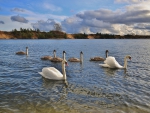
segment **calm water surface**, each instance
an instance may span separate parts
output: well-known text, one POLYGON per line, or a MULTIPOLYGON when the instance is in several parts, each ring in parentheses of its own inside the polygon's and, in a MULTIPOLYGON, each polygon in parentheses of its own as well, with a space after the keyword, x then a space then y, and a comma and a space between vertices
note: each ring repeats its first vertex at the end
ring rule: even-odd
POLYGON ((0 40, 0 113, 68 113, 99 113, 150 113, 150 40, 98 40, 93 40, 0 40), (66 59, 69 59, 71 57, 79 57, 80 51, 83 51, 84 57, 84 61, 82 65, 79 63, 74 63, 68 62, 70 66, 66 67, 68 87, 67 88, 63 81, 59 81, 47 80, 37 73, 42 70, 43 67, 48 67, 52 66, 56 68, 61 71, 61 64, 48 61, 42 61, 40 58, 45 55, 53 55, 54 48, 57 52, 57 56, 62 57, 62 51, 65 50, 66 52, 66 59), (115 56, 117 61, 123 66, 125 55, 132 55, 132 60, 128 62, 128 70, 120 69, 113 69, 103 68, 98 65, 104 62, 92 62, 88 60, 92 57, 97 56, 105 57, 105 50, 108 48, 110 56, 115 56), (25 51, 25 46, 29 46, 29 56, 19 56, 14 53, 21 50, 25 51))

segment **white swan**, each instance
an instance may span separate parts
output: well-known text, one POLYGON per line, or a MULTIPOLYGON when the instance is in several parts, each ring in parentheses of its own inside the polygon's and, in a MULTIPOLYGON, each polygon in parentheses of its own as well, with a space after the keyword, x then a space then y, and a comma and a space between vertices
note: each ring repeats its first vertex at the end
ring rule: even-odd
POLYGON ((67 65, 67 61, 65 59, 65 51, 63 51, 64 58, 62 62, 62 70, 63 74, 58 70, 56 68, 52 67, 46 67, 42 69, 42 72, 38 72, 39 74, 48 79, 57 80, 66 80, 66 76, 65 65, 67 65))
POLYGON ((110 56, 106 58, 106 61, 105 59, 104 64, 98 64, 103 67, 114 68, 125 68, 126 70, 127 66, 127 59, 130 59, 131 61, 131 57, 132 56, 128 55, 126 57, 125 55, 124 62, 124 66, 122 66, 116 61, 115 57, 110 56))
MULTIPOLYGON (((91 58, 90 57, 90 61, 104 61, 105 59, 101 57, 97 57, 99 56, 91 58)), ((110 51, 106 50, 105 52, 106 56, 107 59, 108 56, 108 52, 110 51)))
POLYGON ((81 62, 82 64, 83 60, 83 52, 81 50, 80 55, 80 59, 73 57, 68 59, 68 61, 73 62, 81 62))
POLYGON ((56 50, 54 50, 54 58, 51 59, 51 62, 62 62, 64 60, 62 58, 58 57, 56 57, 56 50))
MULTIPOLYGON (((52 60, 53 57, 51 56, 45 56, 41 57, 41 60, 52 60)), ((56 56, 56 52, 55 54, 56 51, 54 50, 53 52, 55 58, 56 56)))
POLYGON ((15 53, 18 55, 28 55, 28 47, 26 47, 26 52, 20 51, 15 53))

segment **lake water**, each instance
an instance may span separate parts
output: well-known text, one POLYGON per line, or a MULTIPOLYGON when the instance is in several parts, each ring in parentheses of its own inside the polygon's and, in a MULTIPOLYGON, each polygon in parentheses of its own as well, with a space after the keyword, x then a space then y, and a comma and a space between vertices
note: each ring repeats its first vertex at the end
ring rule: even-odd
POLYGON ((71 40, 67 39, 65 40, 0 40, 0 113, 99 113, 150 113, 150 40, 133 39, 129 40, 125 39, 120 40, 112 39, 100 39, 71 40), (74 63, 68 62, 69 66, 66 68, 68 87, 64 84, 64 81, 60 81, 48 80, 44 78, 39 74, 43 67, 54 67, 61 71, 61 63, 55 63, 48 61, 42 61, 40 58, 45 55, 53 55, 53 51, 55 48, 57 56, 62 57, 62 51, 65 50, 66 52, 66 59, 69 59, 71 57, 79 57, 80 51, 83 51, 84 59, 83 64, 78 63, 74 63), (99 66, 100 61, 96 62, 89 61, 90 57, 98 56, 105 57, 105 49, 109 50, 109 56, 114 56, 119 63, 123 66, 125 55, 131 55, 132 59, 131 61, 128 61, 128 66, 127 70, 121 69, 113 69, 103 68, 99 66), (15 53, 20 50, 25 51, 25 46, 29 47, 29 57, 16 55, 15 53))

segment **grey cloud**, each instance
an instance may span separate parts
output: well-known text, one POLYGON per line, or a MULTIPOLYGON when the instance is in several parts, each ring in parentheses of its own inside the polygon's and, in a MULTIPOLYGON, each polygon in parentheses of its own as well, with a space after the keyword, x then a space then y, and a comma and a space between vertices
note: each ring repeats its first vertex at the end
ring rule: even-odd
POLYGON ((28 20, 23 17, 22 17, 18 15, 19 16, 11 16, 11 20, 14 21, 20 22, 23 23, 28 23, 28 20))
POLYGON ((137 25, 133 27, 136 29, 145 29, 150 30, 150 24, 137 24, 137 25))
POLYGON ((5 24, 4 21, 0 21, 0 24, 5 24))
POLYGON ((85 12, 81 14, 77 14, 76 16, 82 19, 90 19, 95 18, 101 21, 113 24, 128 24, 143 23, 143 22, 145 23, 149 23, 150 21, 150 15, 147 14, 150 14, 150 10, 143 10, 127 11, 123 13, 121 12, 115 12, 108 10, 97 10, 95 11, 85 11, 85 12))
POLYGON ((77 14, 73 17, 68 18, 63 21, 62 22, 63 29, 67 32, 72 33, 95 33, 99 32, 103 33, 120 34, 126 34, 130 33, 131 30, 130 29, 137 34, 139 33, 141 34, 148 33, 149 27, 148 25, 144 27, 138 26, 136 25, 141 24, 149 24, 150 22, 150 10, 138 9, 137 7, 134 11, 134 7, 133 10, 126 9, 126 11, 122 11, 120 10, 114 11, 106 9, 105 9, 86 11, 82 13, 77 14))
POLYGON ((52 19, 48 19, 47 21, 41 20, 36 23, 32 23, 31 25, 32 25, 34 29, 40 29, 40 31, 49 31, 54 29, 54 25, 56 22, 52 19))
POLYGON ((24 12, 26 11, 20 8, 14 8, 12 9, 11 10, 11 11, 20 12, 24 12))

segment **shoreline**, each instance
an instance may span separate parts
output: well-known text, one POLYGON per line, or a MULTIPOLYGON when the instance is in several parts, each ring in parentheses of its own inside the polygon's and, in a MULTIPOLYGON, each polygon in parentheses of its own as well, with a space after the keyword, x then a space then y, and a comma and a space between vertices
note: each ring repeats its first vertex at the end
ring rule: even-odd
POLYGON ((130 34, 122 36, 121 35, 105 34, 98 33, 94 34, 87 34, 83 33, 85 34, 80 33, 76 34, 69 34, 59 31, 42 32, 32 31, 8 31, 10 32, 6 31, 0 31, 0 39, 150 39, 150 35, 128 35, 130 34))

